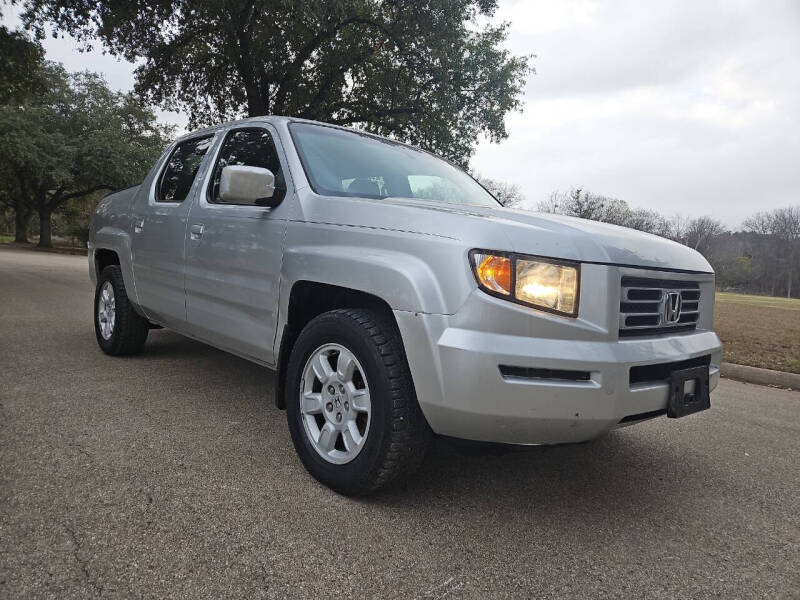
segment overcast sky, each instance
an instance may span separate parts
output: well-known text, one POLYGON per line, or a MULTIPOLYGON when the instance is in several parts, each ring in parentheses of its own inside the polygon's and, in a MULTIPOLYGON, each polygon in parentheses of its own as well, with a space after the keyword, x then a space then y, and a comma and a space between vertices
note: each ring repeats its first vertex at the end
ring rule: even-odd
MULTIPOLYGON (((535 54, 536 75, 530 78, 525 89, 525 110, 507 117, 508 139, 496 145, 481 141, 471 166, 486 176, 519 184, 531 206, 552 192, 578 186, 668 214, 713 215, 734 227, 752 212, 800 203, 800 0, 560 2, 529 0, 501 0, 497 18, 511 22, 508 46, 515 54, 535 54)), ((70 70, 89 69, 103 73, 112 87, 128 90, 133 86, 132 65, 98 53, 80 54, 71 40, 45 40, 48 58, 62 62, 70 70)), ((18 11, 5 6, 5 22, 13 27, 18 11)), ((183 125, 181 115, 160 113, 163 119, 183 125)))

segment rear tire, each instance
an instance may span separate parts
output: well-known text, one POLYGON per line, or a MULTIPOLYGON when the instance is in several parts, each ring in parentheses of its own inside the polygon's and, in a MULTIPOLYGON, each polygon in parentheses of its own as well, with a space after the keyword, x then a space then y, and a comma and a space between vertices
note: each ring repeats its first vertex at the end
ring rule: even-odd
POLYGON ((395 483, 409 474, 421 463, 432 434, 419 406, 399 332, 392 319, 380 311, 363 309, 338 309, 318 315, 303 329, 293 347, 286 372, 285 401, 289 430, 298 455, 309 473, 323 484, 344 495, 361 495, 371 493, 395 483))
POLYGON ((105 353, 111 355, 129 355, 141 352, 149 333, 149 323, 135 311, 128 298, 120 267, 112 264, 103 269, 98 280, 94 302, 94 326, 98 344, 105 353))

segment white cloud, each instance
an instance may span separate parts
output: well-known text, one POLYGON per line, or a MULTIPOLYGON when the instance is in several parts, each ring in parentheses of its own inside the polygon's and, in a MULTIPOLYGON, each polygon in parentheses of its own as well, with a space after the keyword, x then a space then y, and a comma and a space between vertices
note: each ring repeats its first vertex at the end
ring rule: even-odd
POLYGON ((497 16, 511 22, 509 46, 514 53, 534 53, 537 72, 527 83, 525 113, 508 117, 509 139, 497 145, 482 141, 471 164, 488 176, 520 184, 532 206, 554 190, 580 186, 667 213, 714 214, 733 227, 753 211, 800 203, 800 75, 795 58, 800 55, 800 5, 794 2, 561 2, 503 2, 497 16))

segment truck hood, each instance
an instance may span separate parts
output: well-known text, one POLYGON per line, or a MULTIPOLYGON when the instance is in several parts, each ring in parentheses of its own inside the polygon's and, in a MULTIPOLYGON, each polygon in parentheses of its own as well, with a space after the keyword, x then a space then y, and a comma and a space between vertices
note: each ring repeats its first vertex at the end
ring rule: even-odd
POLYGON ((712 273, 713 269, 701 254, 683 245, 661 237, 618 226, 578 218, 499 207, 493 208, 452 204, 417 199, 387 198, 376 200, 347 198, 359 204, 357 210, 347 211, 349 225, 399 230, 457 239, 473 247, 521 253, 586 262, 636 266, 651 268, 712 273))

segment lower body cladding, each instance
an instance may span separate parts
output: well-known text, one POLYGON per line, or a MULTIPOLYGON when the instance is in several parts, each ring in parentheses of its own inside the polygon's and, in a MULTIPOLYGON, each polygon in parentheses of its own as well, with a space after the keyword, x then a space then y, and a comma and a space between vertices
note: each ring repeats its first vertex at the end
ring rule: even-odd
POLYGON ((433 430, 439 434, 466 439, 511 444, 554 444, 586 441, 618 427, 667 413, 670 373, 679 369, 707 365, 709 370, 708 390, 717 386, 722 354, 720 340, 711 330, 657 337, 627 339, 620 341, 577 341, 485 332, 450 326, 449 317, 397 311, 395 315, 403 337, 421 408, 433 430))

